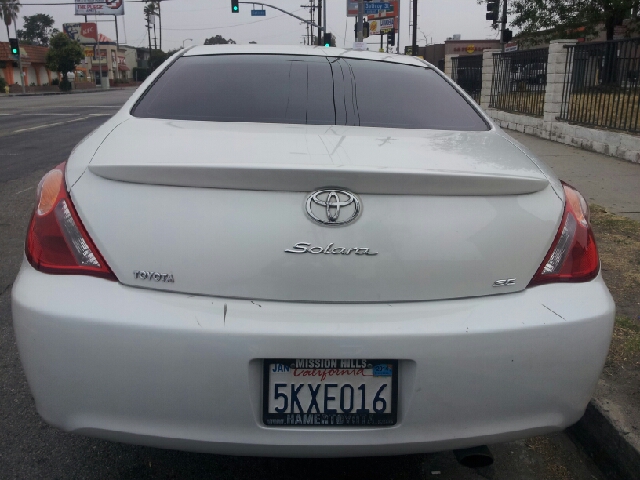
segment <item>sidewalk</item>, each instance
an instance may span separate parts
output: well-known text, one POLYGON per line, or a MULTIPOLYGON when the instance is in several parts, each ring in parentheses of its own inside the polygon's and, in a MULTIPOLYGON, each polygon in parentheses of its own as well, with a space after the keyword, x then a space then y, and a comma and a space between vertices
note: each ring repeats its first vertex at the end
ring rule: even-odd
MULTIPOLYGON (((614 338, 611 352, 585 415, 567 432, 578 440, 609 479, 640 479, 640 364, 638 352, 621 349, 619 338, 614 338), (610 360, 621 353, 626 358, 610 360)), ((513 131, 505 132, 525 146, 553 169, 558 177, 580 190, 589 203, 603 206, 607 211, 640 222, 640 165, 513 131)), ((617 314, 615 337, 625 332, 640 337, 640 249, 633 249, 640 241, 640 229, 637 223, 612 219, 609 224, 614 226, 611 233, 602 230, 602 213, 591 211, 602 264, 602 274, 616 302, 617 314), (623 227, 624 221, 632 225, 623 227)))
POLYGON ((558 177, 578 189, 585 197, 589 203, 595 203, 604 207, 610 212, 625 216, 640 222, 640 164, 638 164, 554 142, 537 137, 509 130, 503 131, 524 145, 554 170, 558 177))

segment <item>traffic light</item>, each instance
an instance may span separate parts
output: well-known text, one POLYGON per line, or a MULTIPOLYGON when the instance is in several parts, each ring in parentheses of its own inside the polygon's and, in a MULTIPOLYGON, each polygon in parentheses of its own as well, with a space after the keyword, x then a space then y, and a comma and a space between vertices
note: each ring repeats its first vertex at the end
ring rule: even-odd
POLYGON ((323 45, 326 47, 336 46, 333 44, 332 38, 332 34, 328 32, 325 32, 323 38, 323 45))
MULTIPOLYGON (((369 22, 364 20, 363 25, 363 39, 369 37, 369 22)), ((356 20, 356 22, 354 28, 355 36, 356 40, 358 38, 357 29, 358 25, 356 20)))
POLYGON ((507 42, 511 41, 512 37, 513 37, 512 32, 510 29, 505 29, 502 34, 503 36, 503 43, 507 43, 507 42))
POLYGON ((496 23, 498 22, 499 16, 499 2, 497 1, 487 2, 487 7, 486 20, 491 21, 495 24, 496 23))
POLYGON ((392 28, 387 34, 387 45, 390 46, 395 46, 395 28, 392 28))
POLYGON ((13 55, 19 55, 19 46, 18 39, 16 38, 9 38, 10 48, 12 56, 13 55))
POLYGON ((239 13, 239 0, 231 0, 231 9, 232 13, 239 13))

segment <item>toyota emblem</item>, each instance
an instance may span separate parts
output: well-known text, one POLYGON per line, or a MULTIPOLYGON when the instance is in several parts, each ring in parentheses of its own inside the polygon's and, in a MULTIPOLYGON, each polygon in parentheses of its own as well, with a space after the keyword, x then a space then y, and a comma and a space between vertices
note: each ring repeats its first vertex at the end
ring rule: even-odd
POLYGON ((352 222, 359 216, 361 209, 361 205, 359 199, 352 193, 346 190, 332 189, 322 189, 313 192, 307 196, 305 204, 307 213, 312 220, 323 225, 332 226, 344 225, 352 222))

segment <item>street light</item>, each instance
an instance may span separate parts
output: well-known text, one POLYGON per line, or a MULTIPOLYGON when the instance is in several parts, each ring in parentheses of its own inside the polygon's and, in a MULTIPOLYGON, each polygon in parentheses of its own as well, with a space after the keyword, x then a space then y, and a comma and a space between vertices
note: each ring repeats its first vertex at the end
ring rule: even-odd
POLYGON ((188 39, 184 39, 182 43, 182 47, 184 50, 184 42, 188 40, 190 41, 194 41, 193 40, 192 38, 186 38, 188 39))

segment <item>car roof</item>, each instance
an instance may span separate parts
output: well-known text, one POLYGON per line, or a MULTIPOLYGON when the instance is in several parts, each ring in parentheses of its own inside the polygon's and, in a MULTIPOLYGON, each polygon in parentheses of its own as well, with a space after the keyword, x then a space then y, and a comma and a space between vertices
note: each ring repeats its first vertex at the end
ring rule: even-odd
POLYGON ((426 67, 427 66, 434 68, 431 64, 420 59, 412 56, 356 50, 332 47, 314 46, 290 45, 259 45, 255 44, 245 45, 228 44, 224 45, 203 45, 191 47, 183 56, 187 57, 192 56, 220 55, 229 54, 266 54, 341 57, 378 61, 426 67))

